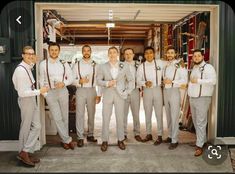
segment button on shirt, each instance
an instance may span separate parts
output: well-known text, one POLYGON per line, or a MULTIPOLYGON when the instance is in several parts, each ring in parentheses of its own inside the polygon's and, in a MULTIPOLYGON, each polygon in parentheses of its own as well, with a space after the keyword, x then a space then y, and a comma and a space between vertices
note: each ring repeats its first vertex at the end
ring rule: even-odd
MULTIPOLYGON (((154 60, 152 62, 149 62, 147 61, 143 63, 138 67, 137 74, 137 84, 138 86, 142 86, 146 87, 145 84, 146 80, 152 82, 153 86, 156 86, 156 69, 155 65, 154 60), (145 69, 146 79, 145 81, 144 72, 143 64, 145 64, 145 69)), ((156 61, 157 69, 157 81, 158 79, 157 85, 160 86, 161 84, 162 72, 164 65, 163 61, 158 59, 159 60, 155 60, 156 61)))
POLYGON ((195 65, 192 70, 190 77, 191 78, 193 77, 198 78, 198 83, 193 83, 189 82, 188 93, 189 96, 192 97, 200 97, 200 85, 201 87, 201 96, 212 96, 213 94, 214 86, 216 83, 216 73, 214 68, 211 64, 207 64, 203 61, 199 66, 195 65), (201 77, 202 71, 203 73, 202 79, 201 77), (204 69, 203 67, 204 65, 204 69))
POLYGON ((183 84, 186 84, 187 82, 188 77, 187 73, 188 75, 186 68, 182 68, 181 66, 177 64, 179 62, 176 60, 172 60, 174 61, 168 61, 165 67, 164 66, 163 75, 163 79, 168 79, 172 80, 173 84, 173 87, 172 84, 165 84, 165 88, 178 87, 179 87, 183 84), (174 78, 174 74, 175 74, 175 78, 174 78), (175 72, 176 70, 176 75, 175 72), (173 77, 174 79, 173 81, 173 77))
MULTIPOLYGON (((64 73, 64 69, 63 65, 60 61, 59 58, 55 59, 48 58, 48 70, 51 87, 52 89, 55 88, 55 83, 60 82, 64 82, 66 87, 67 86, 69 85, 73 82, 73 78, 72 71, 68 63, 64 63, 65 69, 65 76, 64 73), (64 74, 64 78, 63 80, 63 76, 64 74)), ((49 88, 49 84, 47 74, 46 64, 46 60, 43 60, 40 64, 40 72, 39 70, 40 76, 40 86, 48 86, 49 88)))
POLYGON ((34 84, 35 82, 34 78, 32 74, 31 68, 28 64, 23 61, 18 65, 21 65, 25 67, 26 68, 26 70, 23 68, 24 67, 19 66, 16 68, 13 74, 12 79, 14 86, 18 93, 18 96, 21 97, 30 97, 38 95, 40 95, 40 90, 35 90, 37 89, 32 90, 32 83, 33 81, 34 84), (30 77, 28 75, 26 71, 27 69, 28 73, 29 73, 30 77), (32 81, 32 82, 29 80, 31 79, 32 81))

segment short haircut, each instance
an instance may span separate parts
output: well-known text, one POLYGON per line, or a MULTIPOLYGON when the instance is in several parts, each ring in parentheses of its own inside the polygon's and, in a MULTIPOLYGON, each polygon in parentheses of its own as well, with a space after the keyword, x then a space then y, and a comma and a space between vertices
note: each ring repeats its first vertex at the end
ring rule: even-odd
POLYGON ((202 56, 203 54, 203 53, 201 49, 196 49, 193 51, 193 55, 195 52, 200 52, 202 56))
POLYGON ((176 54, 176 50, 173 46, 169 46, 166 51, 166 52, 172 49, 175 51, 176 54))
POLYGON ((115 49, 118 53, 119 52, 117 48, 113 46, 109 48, 108 51, 108 53, 111 49, 115 49))
POLYGON ((155 52, 155 51, 153 47, 149 46, 148 46, 144 48, 144 53, 148 50, 152 50, 154 54, 155 52))
POLYGON ((24 46, 23 49, 23 53, 24 55, 27 50, 32 50, 30 49, 34 50, 32 46, 24 46))
POLYGON ((60 51, 60 45, 58 43, 54 42, 50 42, 48 46, 48 50, 49 50, 51 46, 57 46, 59 49, 60 51))
POLYGON ((125 48, 123 52, 124 54, 126 50, 132 50, 133 54, 134 53, 134 49, 130 48, 125 48))
POLYGON ((91 47, 88 45, 84 45, 82 48, 82 53, 84 48, 89 48, 91 51, 91 47))

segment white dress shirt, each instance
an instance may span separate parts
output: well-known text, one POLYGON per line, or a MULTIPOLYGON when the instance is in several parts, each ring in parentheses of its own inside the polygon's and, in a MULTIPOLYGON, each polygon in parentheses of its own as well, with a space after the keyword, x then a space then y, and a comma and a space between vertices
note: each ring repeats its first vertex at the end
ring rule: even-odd
MULTIPOLYGON (((135 61, 130 62, 124 61, 129 65, 130 71, 134 80, 134 83, 138 83, 136 82, 137 70, 135 61)), ((137 86, 134 88, 139 88, 137 86)))
POLYGON ((189 96, 192 97, 200 97, 200 87, 201 89, 201 96, 212 96, 213 94, 214 86, 216 83, 216 73, 214 67, 210 64, 206 64, 204 60, 199 66, 197 65, 194 66, 191 73, 190 78, 195 77, 193 78, 198 78, 198 83, 193 83, 189 82, 188 93, 189 96), (201 74, 203 75, 201 79, 201 74))
POLYGON ((164 64, 162 60, 158 59, 156 60, 155 58, 157 69, 157 85, 156 84, 156 70, 154 60, 151 62, 145 61, 147 62, 142 63, 138 68, 137 73, 137 85, 140 86, 146 87, 145 82, 147 81, 151 81, 153 85, 153 86, 160 86, 161 84, 162 73, 164 66, 164 64), (143 64, 145 64, 145 69, 146 79, 145 81, 144 72, 143 64))
POLYGON ((188 75, 187 70, 186 68, 182 68, 179 64, 178 66, 178 60, 174 60, 172 61, 168 61, 165 67, 164 66, 163 75, 163 79, 170 79, 172 81, 173 85, 171 84, 165 84, 165 88, 178 87, 178 88, 183 84, 187 84, 188 79, 188 75), (175 78, 174 76, 175 74, 175 78))
POLYGON ((117 78, 119 70, 119 62, 118 62, 115 64, 114 65, 109 62, 111 67, 110 70, 112 78, 113 79, 115 80, 117 78))
MULTIPOLYGON (((96 81, 98 65, 91 59, 88 61, 83 60, 85 59, 81 59, 79 62, 80 75, 79 76, 78 66, 78 62, 75 63, 72 70, 73 72, 73 79, 74 77, 73 85, 75 85, 77 87, 82 87, 87 88, 96 87, 96 81), (87 77, 89 80, 89 82, 87 83, 82 84, 84 85, 79 84, 80 76, 81 74, 81 78, 83 78, 87 77), (95 65, 94 74, 94 80, 93 85, 92 87, 93 70, 93 69, 95 65)), ((100 96, 101 96, 101 89, 102 88, 98 87, 97 95, 100 96)))
POLYGON ((32 88, 32 84, 33 83, 31 82, 35 83, 34 77, 33 77, 30 65, 29 65, 23 61, 18 65, 21 65, 16 68, 13 74, 12 79, 14 86, 18 93, 18 96, 21 97, 30 97, 38 95, 40 95, 40 90, 34 89, 33 91, 32 88), (25 70, 23 67, 20 66, 23 66, 27 69, 25 70), (26 70, 27 70, 29 74, 29 77, 28 74, 27 74, 26 70), (30 80, 30 77, 32 79, 30 80))
MULTIPOLYGON (((70 85, 73 81, 73 78, 72 71, 68 63, 64 63, 65 69, 65 76, 64 73, 64 69, 63 65, 60 61, 59 58, 55 59, 48 58, 48 70, 51 87, 52 89, 55 88, 55 83, 60 82, 64 82, 65 86, 66 86, 70 85), (64 78, 63 80, 63 76, 64 74, 64 78)), ((48 86, 49 88, 49 84, 47 75, 46 64, 46 60, 43 60, 40 64, 39 75, 40 73, 40 86, 48 86)))

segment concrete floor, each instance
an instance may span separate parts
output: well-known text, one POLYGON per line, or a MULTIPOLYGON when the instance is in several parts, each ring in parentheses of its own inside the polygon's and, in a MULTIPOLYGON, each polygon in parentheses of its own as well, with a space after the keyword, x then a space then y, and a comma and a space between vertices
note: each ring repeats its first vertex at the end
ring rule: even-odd
MULTIPOLYGON (((115 116, 112 114, 110 125, 110 137, 108 151, 103 153, 100 149, 101 139, 101 103, 97 107, 97 111, 95 123, 95 136, 98 140, 98 144, 88 143, 85 140, 85 146, 81 148, 76 147, 75 150, 64 150, 60 145, 60 140, 58 136, 50 135, 52 136, 47 136, 47 145, 44 145, 42 149, 34 154, 41 159, 40 165, 39 163, 33 168, 29 168, 23 167, 21 163, 16 158, 17 152, 0 152, 0 173, 13 172, 23 173, 28 172, 179 172, 233 172, 232 164, 230 158, 227 158, 226 161, 219 165, 210 165, 205 162, 202 157, 194 157, 194 148, 188 144, 195 142, 195 134, 185 131, 179 131, 179 145, 176 150, 168 151, 168 144, 162 144, 158 146, 153 145, 154 141, 153 141, 147 143, 143 143, 135 141, 133 133, 133 127, 132 116, 129 114, 128 137, 126 142, 127 148, 123 151, 119 149, 117 145, 115 116)), ((145 122, 143 109, 142 107, 140 112, 141 130, 141 135, 143 138, 146 134, 145 131, 145 122)), ((156 120, 154 114, 153 117, 152 122, 153 136, 154 140, 157 138, 156 126, 156 120)), ((164 138, 167 138, 166 120, 164 118, 164 138)), ((76 134, 71 134, 74 140, 76 140, 76 134)))

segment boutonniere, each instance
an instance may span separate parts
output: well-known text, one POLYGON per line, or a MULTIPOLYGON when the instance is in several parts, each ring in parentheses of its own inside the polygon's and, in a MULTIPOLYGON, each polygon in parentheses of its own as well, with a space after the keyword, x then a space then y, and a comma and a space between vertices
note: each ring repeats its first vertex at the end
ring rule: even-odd
POLYGON ((179 63, 175 63, 175 67, 178 69, 180 66, 180 64, 179 63))
POLYGON ((94 66, 96 65, 95 61, 92 61, 91 65, 94 66))
POLYGON ((135 68, 137 69, 139 67, 140 63, 139 61, 135 61, 135 68))
POLYGON ((203 72, 204 70, 204 66, 200 67, 199 68, 200 72, 203 72))
POLYGON ((59 61, 63 64, 67 62, 65 60, 61 60, 59 61))
POLYGON ((124 65, 123 63, 119 63, 119 68, 122 69, 123 69, 124 65))
POLYGON ((159 66, 157 66, 157 70, 161 70, 161 67, 159 66))

